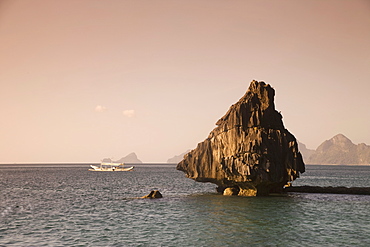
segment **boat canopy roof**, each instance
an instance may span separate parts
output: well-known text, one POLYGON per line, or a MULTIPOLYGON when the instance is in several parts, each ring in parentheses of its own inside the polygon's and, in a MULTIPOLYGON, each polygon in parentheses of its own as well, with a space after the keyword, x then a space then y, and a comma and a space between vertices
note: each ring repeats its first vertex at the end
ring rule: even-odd
POLYGON ((102 162, 101 165, 117 166, 124 165, 121 163, 110 163, 102 162))

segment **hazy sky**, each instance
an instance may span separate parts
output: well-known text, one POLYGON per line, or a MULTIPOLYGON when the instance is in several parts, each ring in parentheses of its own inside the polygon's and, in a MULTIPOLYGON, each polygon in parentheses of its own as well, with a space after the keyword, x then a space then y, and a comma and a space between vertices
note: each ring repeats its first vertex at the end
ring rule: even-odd
POLYGON ((370 0, 349 0, 273 0, 269 1, 253 0, 159 0, 153 1, 95 0, 0 0, 0 162, 96 162, 105 157, 120 158, 134 151, 143 162, 165 162, 168 158, 193 148, 207 137, 218 119, 224 115, 230 106, 242 97, 253 79, 268 83, 276 89, 275 106, 282 113, 285 127, 310 148, 314 149, 325 140, 341 132, 355 143, 370 143, 370 0))

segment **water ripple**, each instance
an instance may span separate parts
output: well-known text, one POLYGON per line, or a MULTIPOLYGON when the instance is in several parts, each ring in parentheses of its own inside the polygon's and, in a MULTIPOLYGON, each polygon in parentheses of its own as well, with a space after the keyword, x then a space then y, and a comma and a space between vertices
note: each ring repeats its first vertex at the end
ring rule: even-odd
POLYGON ((351 246, 369 246, 370 229, 368 213, 370 209, 370 196, 350 195, 312 194, 298 193, 282 197, 261 197, 257 198, 227 197, 216 194, 214 185, 198 183, 184 177, 183 173, 177 171, 172 167, 144 167, 128 173, 92 173, 83 168, 13 168, 1 169, 0 184, 4 185, 0 193, 0 246, 351 246), (149 193, 153 189, 159 189, 165 198, 154 200, 137 198, 149 193))

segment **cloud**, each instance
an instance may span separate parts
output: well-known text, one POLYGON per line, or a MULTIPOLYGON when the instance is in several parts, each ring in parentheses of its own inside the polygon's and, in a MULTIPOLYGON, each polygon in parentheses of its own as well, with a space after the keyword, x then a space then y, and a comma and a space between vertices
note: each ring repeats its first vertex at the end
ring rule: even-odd
POLYGON ((106 107, 99 105, 98 104, 95 108, 95 111, 98 112, 104 112, 108 109, 106 107))
POLYGON ((131 118, 135 116, 135 110, 125 110, 122 112, 124 116, 131 118))

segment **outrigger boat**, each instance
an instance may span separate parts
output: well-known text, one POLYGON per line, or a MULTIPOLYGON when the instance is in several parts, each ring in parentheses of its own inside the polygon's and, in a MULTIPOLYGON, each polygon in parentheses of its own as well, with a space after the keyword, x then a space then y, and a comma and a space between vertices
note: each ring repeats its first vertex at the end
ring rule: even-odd
POLYGON ((91 169, 88 170, 91 171, 130 171, 135 168, 133 166, 125 168, 123 163, 107 163, 101 162, 100 166, 90 165, 91 169))

